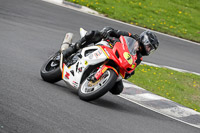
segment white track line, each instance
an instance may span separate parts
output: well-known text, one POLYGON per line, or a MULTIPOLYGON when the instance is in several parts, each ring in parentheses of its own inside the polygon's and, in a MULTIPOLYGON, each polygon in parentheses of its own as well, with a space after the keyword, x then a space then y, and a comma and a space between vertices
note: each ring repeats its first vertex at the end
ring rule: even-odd
MULTIPOLYGON (((66 5, 62 3, 64 2, 60 2, 65 0, 41 0, 43 1, 51 3, 64 7, 72 9, 80 12, 84 12, 88 14, 102 18, 116 22, 121 23, 125 25, 131 26, 137 28, 145 30, 150 30, 146 28, 145 28, 130 24, 117 20, 105 17, 101 15, 96 14, 92 14, 90 13, 92 9, 82 6, 87 11, 85 11, 78 9, 75 7, 66 6, 66 5), (88 9, 89 12, 87 12, 88 9)), ((163 33, 156 31, 153 30, 155 33, 170 37, 180 40, 194 44, 199 45, 200 45, 200 43, 195 42, 181 38, 174 36, 163 33)), ((94 12, 96 12, 95 10, 94 12)))
POLYGON ((193 72, 186 70, 181 69, 168 66, 162 65, 157 65, 155 64, 142 61, 142 63, 140 64, 144 64, 156 67, 161 67, 166 68, 177 71, 182 72, 190 73, 198 75, 200 75, 200 73, 193 72))
MULTIPOLYGON (((120 23, 133 27, 138 28, 144 30, 150 30, 146 28, 145 28, 130 24, 117 20, 111 18, 105 17, 99 14, 92 14, 90 13, 92 9, 88 8, 84 6, 81 6, 86 10, 85 13, 95 16, 109 20, 120 23), (88 9, 88 13, 87 11, 88 9)), ((200 43, 195 42, 188 40, 178 37, 174 36, 159 32, 160 31, 156 31, 152 30, 153 31, 158 34, 159 34, 170 37, 180 40, 194 44, 199 45, 200 45, 200 43)), ((83 11, 77 10, 75 6, 74 8, 69 8, 72 9, 73 9, 80 12, 84 12, 83 11)), ((45 1, 49 2, 52 1, 57 1, 55 0, 42 0, 45 1)), ((94 12, 96 12, 95 9, 94 12)), ((60 5, 63 6, 65 5, 60 5)), ((61 0, 57 0, 59 1, 61 0)))

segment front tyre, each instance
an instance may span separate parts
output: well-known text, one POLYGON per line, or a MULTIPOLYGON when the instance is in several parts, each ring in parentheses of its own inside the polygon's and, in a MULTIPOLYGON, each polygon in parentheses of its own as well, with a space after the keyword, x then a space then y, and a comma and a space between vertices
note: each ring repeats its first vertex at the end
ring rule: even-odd
POLYGON ((80 98, 81 99, 85 101, 91 101, 97 99, 102 96, 110 90, 115 84, 117 78, 117 74, 111 69, 107 69, 104 73, 100 78, 100 79, 95 82, 89 81, 88 78, 85 79, 81 85, 79 89, 78 94, 80 98))
POLYGON ((43 80, 48 82, 53 83, 60 81, 62 78, 62 74, 60 68, 60 53, 59 51, 57 52, 51 56, 49 58, 43 65, 40 71, 41 76, 43 80))

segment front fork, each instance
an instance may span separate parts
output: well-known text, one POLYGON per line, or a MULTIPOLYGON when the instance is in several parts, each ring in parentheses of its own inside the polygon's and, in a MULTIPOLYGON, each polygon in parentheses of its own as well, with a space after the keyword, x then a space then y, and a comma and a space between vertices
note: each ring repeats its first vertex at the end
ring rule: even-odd
POLYGON ((114 67, 106 65, 107 64, 102 65, 94 76, 97 81, 103 74, 107 69, 111 69, 114 70, 118 77, 118 75, 119 75, 117 71, 114 67))

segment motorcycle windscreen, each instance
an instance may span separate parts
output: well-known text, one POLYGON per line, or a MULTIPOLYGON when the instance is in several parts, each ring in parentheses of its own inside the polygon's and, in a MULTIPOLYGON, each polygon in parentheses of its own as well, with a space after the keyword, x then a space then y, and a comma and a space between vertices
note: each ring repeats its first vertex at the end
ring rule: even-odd
POLYGON ((137 41, 134 39, 133 38, 124 36, 124 38, 128 47, 128 49, 131 55, 136 55, 136 53, 139 47, 138 41, 137 41))

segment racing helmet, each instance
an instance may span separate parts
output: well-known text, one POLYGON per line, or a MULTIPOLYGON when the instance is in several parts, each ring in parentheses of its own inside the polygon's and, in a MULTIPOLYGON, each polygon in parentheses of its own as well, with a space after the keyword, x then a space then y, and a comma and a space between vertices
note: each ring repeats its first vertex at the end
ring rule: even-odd
POLYGON ((141 54, 144 55, 148 56, 150 54, 158 48, 159 44, 158 40, 155 34, 148 30, 146 31, 145 31, 140 34, 140 38, 139 40, 141 48, 142 49, 141 54))

